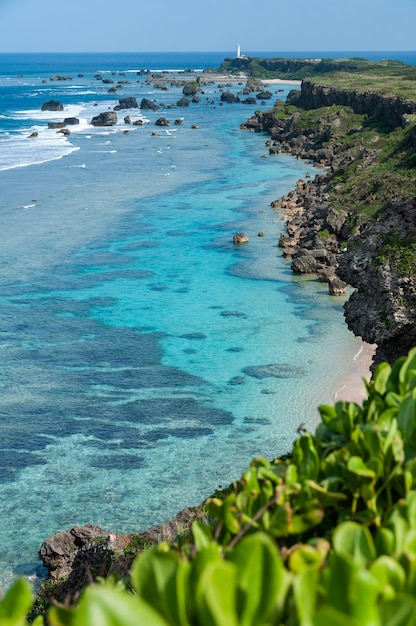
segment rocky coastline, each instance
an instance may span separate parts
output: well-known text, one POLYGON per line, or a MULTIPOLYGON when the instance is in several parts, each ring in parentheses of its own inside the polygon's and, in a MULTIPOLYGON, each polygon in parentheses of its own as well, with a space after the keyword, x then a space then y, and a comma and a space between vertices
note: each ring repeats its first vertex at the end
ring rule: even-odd
MULTIPOLYGON (((289 93, 288 108, 281 105, 265 112, 258 111, 241 127, 256 132, 265 132, 272 138, 267 142, 270 154, 284 152, 312 162, 323 170, 311 180, 299 181, 295 190, 272 204, 281 213, 286 223, 286 233, 281 234, 280 245, 284 256, 292 259, 291 267, 295 273, 314 275, 329 284, 329 292, 334 295, 342 294, 348 285, 356 288, 344 306, 346 321, 350 330, 366 342, 377 345, 372 368, 382 361, 393 362, 416 345, 416 285, 413 253, 416 243, 416 196, 398 200, 392 197, 376 215, 370 219, 358 214, 352 206, 332 204, 328 188, 334 189, 334 181, 339 173, 344 173, 355 159, 359 159, 362 168, 369 167, 377 156, 377 148, 364 142, 352 144, 344 141, 345 120, 350 111, 357 112, 388 126, 404 128, 409 124, 408 115, 414 113, 416 105, 396 98, 383 98, 377 94, 358 94, 330 89, 304 81, 301 90, 289 93), (289 110, 290 105, 319 112, 319 117, 305 129, 305 125, 299 123, 299 112, 289 110)), ((416 133, 410 133, 411 148, 416 148, 416 133)), ((360 128, 348 129, 349 134, 360 132, 360 128)), ((369 194, 368 204, 377 199, 369 194)))
MULTIPOLYGON (((401 271, 383 251, 391 233, 406 246, 416 240, 416 196, 403 201, 391 200, 388 207, 375 219, 358 219, 349 206, 333 206, 329 191, 331 180, 357 157, 357 148, 343 143, 348 113, 344 107, 368 115, 375 116, 392 126, 407 125, 406 116, 416 110, 408 108, 408 103, 395 99, 374 99, 373 94, 362 95, 318 87, 304 80, 301 91, 290 94, 287 104, 309 110, 320 109, 319 122, 311 124, 307 130, 299 122, 299 113, 285 108, 283 102, 267 111, 258 111, 240 127, 253 132, 264 132, 270 137, 266 142, 271 157, 278 153, 287 153, 310 162, 321 170, 313 179, 299 180, 295 189, 272 204, 285 220, 286 232, 281 234, 279 244, 284 256, 291 259, 292 271, 298 274, 308 274, 328 283, 330 295, 342 295, 349 285, 356 289, 345 304, 345 318, 350 330, 369 344, 377 344, 374 365, 382 361, 392 362, 416 344, 416 280, 412 271, 401 271)), ((55 533, 41 545, 39 556, 48 572, 50 584, 41 586, 39 602, 53 600, 75 602, 84 587, 97 576, 106 576, 114 572, 121 576, 126 575, 136 555, 144 548, 166 541, 172 542, 177 536, 185 533, 194 519, 204 519, 204 506, 194 509, 184 509, 170 522, 136 535, 117 534, 90 524, 55 533)), ((364 165, 373 161, 375 149, 370 144, 358 147, 360 160, 364 165)))

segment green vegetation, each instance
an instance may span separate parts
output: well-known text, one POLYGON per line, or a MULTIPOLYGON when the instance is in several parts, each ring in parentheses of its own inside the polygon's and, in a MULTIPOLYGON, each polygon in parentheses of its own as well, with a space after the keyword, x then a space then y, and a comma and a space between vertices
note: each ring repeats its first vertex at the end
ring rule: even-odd
POLYGON ((348 59, 344 58, 336 59, 273 59, 251 58, 247 59, 225 59, 219 70, 237 74, 243 72, 253 78, 270 79, 275 78, 295 80, 302 80, 306 78, 315 83, 348 91, 367 92, 369 91, 391 97, 400 97, 407 100, 416 100, 416 66, 410 66, 398 61, 392 61, 384 60, 376 62, 358 58, 348 59))
MULTIPOLYGON (((134 563, 129 577, 123 581, 112 578, 89 585, 76 606, 55 605, 48 611, 48 626, 276 626, 416 626, 416 348, 391 367, 386 362, 379 366, 367 388, 367 397, 361 407, 354 403, 343 402, 319 407, 321 420, 314 435, 305 432, 296 440, 290 457, 269 462, 262 458, 256 459, 223 499, 213 497, 207 503, 212 523, 193 522, 191 534, 174 545, 163 544, 141 553, 134 563)), ((0 625, 25 626, 32 599, 28 583, 19 579, 0 602, 0 625)), ((44 618, 39 617, 32 623, 41 626, 44 618)))
POLYGON ((396 272, 398 276, 413 275, 416 269, 416 238, 412 237, 402 237, 400 232, 393 228, 384 238, 383 243, 375 260, 376 267, 379 267, 388 264, 395 267, 396 272))
POLYGON ((294 127, 296 133, 308 136, 314 134, 313 145, 322 143, 325 148, 332 149, 338 154, 346 156, 328 179, 329 200, 334 209, 347 209, 351 219, 356 224, 375 216, 390 204, 391 200, 404 201, 416 194, 415 168, 416 164, 416 123, 414 122, 403 128, 393 128, 361 114, 355 114, 351 108, 336 105, 307 110, 277 100, 273 113, 278 119, 285 120, 295 116, 296 120, 294 127))

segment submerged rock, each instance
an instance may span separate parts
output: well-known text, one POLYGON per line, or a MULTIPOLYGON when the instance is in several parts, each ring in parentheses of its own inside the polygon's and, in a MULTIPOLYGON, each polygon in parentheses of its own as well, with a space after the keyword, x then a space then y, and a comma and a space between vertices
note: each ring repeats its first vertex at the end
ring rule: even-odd
POLYGON ((259 379, 270 378, 268 377, 285 379, 288 378, 297 378, 302 377, 307 373, 303 367, 286 363, 282 363, 280 364, 271 364, 259 366, 247 366, 242 370, 245 375, 259 379))

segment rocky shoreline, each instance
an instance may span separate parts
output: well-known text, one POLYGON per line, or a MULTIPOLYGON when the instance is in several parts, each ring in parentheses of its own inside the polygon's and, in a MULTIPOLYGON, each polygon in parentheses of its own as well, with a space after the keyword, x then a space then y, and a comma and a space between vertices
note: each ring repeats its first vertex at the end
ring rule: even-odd
MULTIPOLYGON (((313 180, 299 181, 295 190, 272 204, 281 213, 286 223, 286 232, 281 235, 279 244, 285 257, 293 259, 291 266, 294 273, 315 275, 322 281, 328 282, 330 295, 344 294, 348 284, 356 289, 344 306, 346 321, 350 330, 369 344, 377 344, 373 367, 382 361, 393 362, 416 345, 416 286, 414 262, 409 261, 407 269, 382 254, 389 237, 394 235, 396 242, 412 245, 416 237, 416 196, 404 201, 396 201, 392 198, 388 206, 377 218, 368 220, 358 218, 348 206, 342 207, 332 205, 328 193, 329 184, 339 172, 345 172, 354 159, 359 158, 364 168, 374 160, 376 152, 373 146, 363 144, 352 148, 343 142, 345 110, 339 106, 358 109, 362 113, 378 117, 381 122, 405 127, 407 123, 406 115, 414 110, 415 105, 391 98, 384 100, 379 95, 374 109, 374 93, 363 97, 333 89, 315 88, 305 81, 300 92, 290 92, 288 100, 289 105, 300 105, 306 109, 322 109, 318 123, 310 124, 306 132, 304 126, 298 124, 299 112, 290 113, 282 106, 263 112, 258 112, 240 127, 269 134, 271 138, 267 143, 270 155, 284 152, 312 162, 323 169, 313 180)), ((416 135, 413 140, 416 147, 416 135)))
MULTIPOLYGON (((346 167, 356 157, 353 149, 345 147, 342 140, 345 127, 342 109, 326 110, 320 115, 319 123, 310 126, 307 133, 298 123, 298 113, 288 113, 282 105, 264 112, 260 111, 240 126, 250 131, 267 133, 271 138, 266 142, 270 155, 283 152, 309 161, 323 170, 313 178, 298 181, 296 189, 271 204, 284 218, 286 229, 281 235, 279 244, 283 255, 292 260, 292 270, 299 274, 308 274, 328 283, 330 293, 334 295, 344 294, 348 284, 356 289, 345 305, 345 316, 349 329, 369 344, 377 344, 374 365, 384 360, 392 362, 416 344, 416 281, 410 272, 401 275, 390 263, 378 261, 388 234, 394 231, 398 237, 416 238, 416 196, 405 202, 391 202, 389 207, 379 218, 359 223, 352 221, 350 207, 333 207, 327 190, 331 178, 346 167)), ((41 587, 39 601, 53 600, 74 602, 83 588, 97 576, 105 576, 115 572, 121 576, 126 575, 136 555, 144 548, 166 541, 173 542, 178 535, 184 534, 195 519, 204 519, 204 506, 193 509, 185 509, 169 522, 136 535, 117 534, 90 524, 57 532, 42 544, 38 554, 49 573, 49 584, 41 587)), ((331 90, 326 104, 322 104, 322 91, 317 95, 308 83, 302 83, 302 92, 292 92, 288 102, 311 108, 331 105, 331 99, 339 101, 340 95, 331 90)), ((396 122, 403 119, 402 103, 396 103, 401 113, 393 114, 394 103, 390 102, 376 109, 396 122)), ((374 147, 361 145, 360 160, 370 163, 374 155, 374 147)), ((366 101, 369 108, 373 100, 368 96, 366 101)))

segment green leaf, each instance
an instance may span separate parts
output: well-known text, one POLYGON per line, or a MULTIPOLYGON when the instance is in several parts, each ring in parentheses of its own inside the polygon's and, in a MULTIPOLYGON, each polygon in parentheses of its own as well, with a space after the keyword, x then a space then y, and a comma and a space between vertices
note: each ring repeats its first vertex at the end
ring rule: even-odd
POLYGON ((383 602, 380 608, 380 624, 383 626, 416 626, 416 602, 414 598, 408 595, 404 595, 388 602, 383 602))
POLYGON ((222 561, 209 563, 202 573, 197 586, 196 601, 196 605, 198 613, 198 623, 202 626, 239 626, 236 611, 236 569, 234 565, 228 562, 222 561))
POLYGON ((180 561, 176 554, 169 552, 161 552, 156 549, 143 552, 135 561, 132 568, 131 581, 135 590, 148 604, 152 606, 168 621, 178 624, 188 624, 186 609, 186 600, 188 592, 190 565, 188 561, 180 561))
POLYGON ((348 471, 361 477, 366 478, 375 479, 376 475, 374 471, 367 466, 365 464, 360 457, 352 456, 348 461, 347 467, 348 471))
POLYGON ((235 564, 236 568, 237 598, 238 622, 239 626, 251 626, 255 624, 274 624, 275 616, 283 610, 288 584, 288 576, 280 558, 276 544, 265 533, 257 533, 245 538, 226 556, 227 560, 235 564))
POLYGON ((198 521, 194 521, 192 524, 192 533, 196 549, 199 550, 207 546, 212 542, 213 538, 212 528, 198 521))
POLYGON ((309 433, 298 438, 295 442, 293 448, 293 459, 298 469, 298 473, 303 476, 310 479, 315 480, 317 479, 319 473, 320 461, 315 445, 314 439, 309 433))
POLYGON ((391 366, 387 363, 381 363, 376 369, 372 377, 372 386, 374 390, 381 395, 385 394, 387 388, 387 384, 389 377, 391 373, 391 366))
POLYGON ((27 581, 19 577, 8 590, 0 603, 0 624, 15 626, 26 623, 26 615, 32 604, 32 596, 31 589, 27 581))
POLYGON ((318 504, 315 508, 311 508, 298 514, 294 514, 289 520, 288 526, 288 530, 289 534, 299 534, 307 531, 321 523, 324 517, 324 511, 318 504))
POLYGON ((307 569, 294 577, 293 584, 294 600, 299 622, 303 626, 308 626, 312 625, 312 619, 314 615, 316 606, 318 587, 318 570, 314 569, 307 569))
POLYGON ((413 433, 416 415, 416 390, 414 389, 406 395, 399 409, 398 414, 398 425, 400 429, 405 440, 407 439, 411 439, 413 433))
POLYGON ((321 610, 317 612, 313 618, 312 623, 313 626, 362 626, 362 624, 350 616, 344 614, 338 611, 330 606, 324 606, 321 610))
POLYGON ((137 626, 141 624, 148 626, 169 626, 169 622, 165 621, 156 611, 141 599, 130 594, 126 591, 111 589, 99 585, 95 585, 87 588, 80 602, 72 623, 73 626, 137 626))
POLYGON ((358 524, 354 522, 348 521, 338 526, 333 533, 333 547, 336 553, 348 558, 353 562, 360 566, 364 566, 368 563, 373 561, 376 557, 376 551, 372 537, 367 527, 358 524))
POLYGON ((382 527, 378 529, 375 538, 375 543, 376 551, 379 556, 384 555, 388 556, 392 556, 395 552, 396 545, 395 536, 392 530, 386 527, 382 527))
POLYGON ((298 548, 294 549, 291 553, 288 560, 288 565, 290 570, 295 573, 300 573, 307 569, 320 568, 323 563, 323 555, 319 550, 310 545, 305 544, 301 544, 298 548))
POLYGON ((401 387, 404 392, 408 391, 410 387, 409 383, 413 377, 414 378, 416 367, 416 348, 412 348, 409 352, 407 357, 401 366, 399 374, 399 380, 401 387))
POLYGON ((388 598, 390 598, 404 590, 406 579, 405 571, 396 560, 388 556, 381 556, 372 564, 369 571, 379 582, 383 590, 383 594, 388 598))

